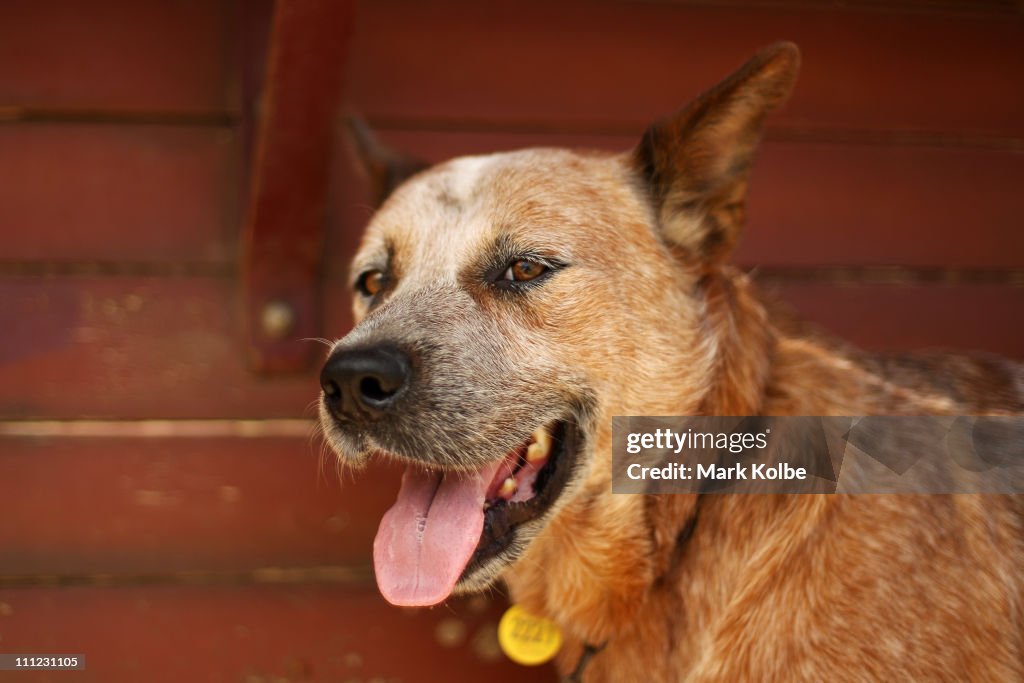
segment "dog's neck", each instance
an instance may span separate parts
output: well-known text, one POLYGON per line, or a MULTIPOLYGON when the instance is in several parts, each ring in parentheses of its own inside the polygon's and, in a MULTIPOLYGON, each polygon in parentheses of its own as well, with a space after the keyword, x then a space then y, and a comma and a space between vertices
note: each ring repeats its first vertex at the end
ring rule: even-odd
MULTIPOLYGON (((758 415, 762 410, 766 386, 770 378, 776 335, 769 323, 767 314, 747 276, 730 268, 706 274, 698 284, 705 306, 708 332, 716 340, 713 366, 713 379, 701 404, 700 413, 706 415, 758 415)), ((651 531, 654 585, 670 583, 696 524, 699 511, 699 497, 695 495, 650 495, 646 502, 647 524, 651 531)))

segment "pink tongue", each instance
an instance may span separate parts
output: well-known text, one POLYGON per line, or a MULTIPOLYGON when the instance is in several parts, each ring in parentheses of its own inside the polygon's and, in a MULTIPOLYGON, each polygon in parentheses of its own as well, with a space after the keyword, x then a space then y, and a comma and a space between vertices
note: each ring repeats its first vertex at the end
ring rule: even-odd
POLYGON ((397 500, 381 521, 374 543, 374 564, 379 591, 391 604, 403 606, 426 606, 440 603, 449 596, 478 544, 483 529, 485 497, 503 460, 473 473, 431 473, 411 465, 405 470, 397 500))

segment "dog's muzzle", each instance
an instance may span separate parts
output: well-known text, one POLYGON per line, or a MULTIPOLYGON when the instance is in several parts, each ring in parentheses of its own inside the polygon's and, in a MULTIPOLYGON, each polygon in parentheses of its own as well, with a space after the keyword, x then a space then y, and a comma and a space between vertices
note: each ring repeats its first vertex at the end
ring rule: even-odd
POLYGON ((469 353, 460 335, 445 344, 375 341, 366 332, 338 343, 320 371, 324 428, 340 456, 363 462, 371 456, 397 459, 406 465, 396 502, 382 518, 374 544, 374 567, 381 594, 395 605, 422 606, 438 604, 459 590, 481 588, 517 557, 550 513, 573 477, 583 439, 578 423, 582 410, 533 379, 542 373, 500 364, 501 356, 488 355, 489 347, 476 347, 469 353))

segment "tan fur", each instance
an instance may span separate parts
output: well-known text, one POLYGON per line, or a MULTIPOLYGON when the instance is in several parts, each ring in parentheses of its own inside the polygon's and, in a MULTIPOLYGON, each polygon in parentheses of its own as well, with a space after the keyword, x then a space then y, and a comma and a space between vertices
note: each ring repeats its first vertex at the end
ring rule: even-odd
MULTIPOLYGON (((584 393, 593 403, 583 470, 549 517, 528 530, 519 559, 488 570, 506 581, 514 601, 559 623, 567 640, 557 664, 566 675, 575 666, 585 644, 606 646, 584 670, 588 683, 646 681, 1008 681, 1024 679, 1022 576, 1024 558, 1024 500, 1013 496, 690 496, 611 495, 611 417, 615 415, 755 414, 780 415, 1021 414, 1021 366, 989 357, 875 357, 780 323, 746 276, 727 265, 724 258, 739 236, 750 158, 766 111, 783 101, 795 77, 799 53, 790 45, 772 47, 681 113, 653 127, 637 151, 622 155, 535 150, 450 162, 420 174, 390 197, 374 219, 356 262, 356 273, 390 253, 393 285, 373 307, 357 302, 359 344, 386 333, 468 348, 477 382, 498 387, 485 399, 501 406, 467 433, 447 435, 479 462, 493 458, 584 393), (502 234, 572 264, 519 300, 495 297, 480 282, 473 264, 502 234), (454 336, 461 325, 472 326, 473 335, 454 336)), ((364 459, 334 433, 333 444, 345 456, 364 459)), ((444 414, 423 419, 424 429, 443 429, 444 414)), ((438 453, 439 466, 467 466, 450 460, 438 453)))
MULTIPOLYGON (((643 527, 625 510, 604 507, 595 500, 564 510, 553 530, 538 537, 522 560, 505 577, 517 601, 570 627, 575 643, 560 656, 562 671, 572 669, 583 643, 609 643, 588 669, 587 681, 674 681, 881 680, 1014 681, 1023 678, 1021 563, 1024 559, 1024 500, 1009 496, 705 496, 694 531, 677 566, 667 567, 664 558, 672 554, 678 528, 695 512, 695 496, 650 496, 643 527), (580 573, 580 566, 600 564, 604 572, 580 573), (601 596, 587 601, 562 599, 566 595, 601 596)), ((765 402, 752 412, 776 415, 973 413, 976 408, 938 396, 927 386, 896 385, 828 344, 779 335, 774 344, 774 370, 765 387, 765 402)), ((1020 399, 1010 399, 1002 410, 1020 413, 1020 399)), ((724 405, 744 405, 740 396, 726 395, 724 405)), ((705 412, 729 414, 711 404, 705 412)), ((763 317, 763 307, 750 312, 763 317)))

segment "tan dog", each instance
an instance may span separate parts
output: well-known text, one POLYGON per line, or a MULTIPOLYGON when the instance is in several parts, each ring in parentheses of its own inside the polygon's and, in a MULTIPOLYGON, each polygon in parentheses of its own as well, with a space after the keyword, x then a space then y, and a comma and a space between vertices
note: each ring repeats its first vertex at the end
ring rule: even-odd
POLYGON ((576 669, 586 645, 597 651, 582 672, 585 681, 773 681, 1022 680, 1024 500, 1010 496, 782 496, 610 495, 612 415, 711 415, 1020 414, 1024 384, 1022 366, 988 357, 874 357, 784 329, 771 317, 746 277, 725 262, 742 229, 748 172, 766 112, 785 100, 796 78, 800 53, 789 43, 766 49, 680 112, 652 126, 628 155, 541 149, 450 160, 401 185, 373 218, 354 264, 358 326, 335 346, 323 371, 322 423, 334 449, 348 463, 361 464, 381 453, 408 463, 398 501, 382 520, 374 550, 378 583, 385 598, 398 605, 428 605, 505 580, 516 603, 559 624, 567 641, 556 662, 564 675, 576 669))

